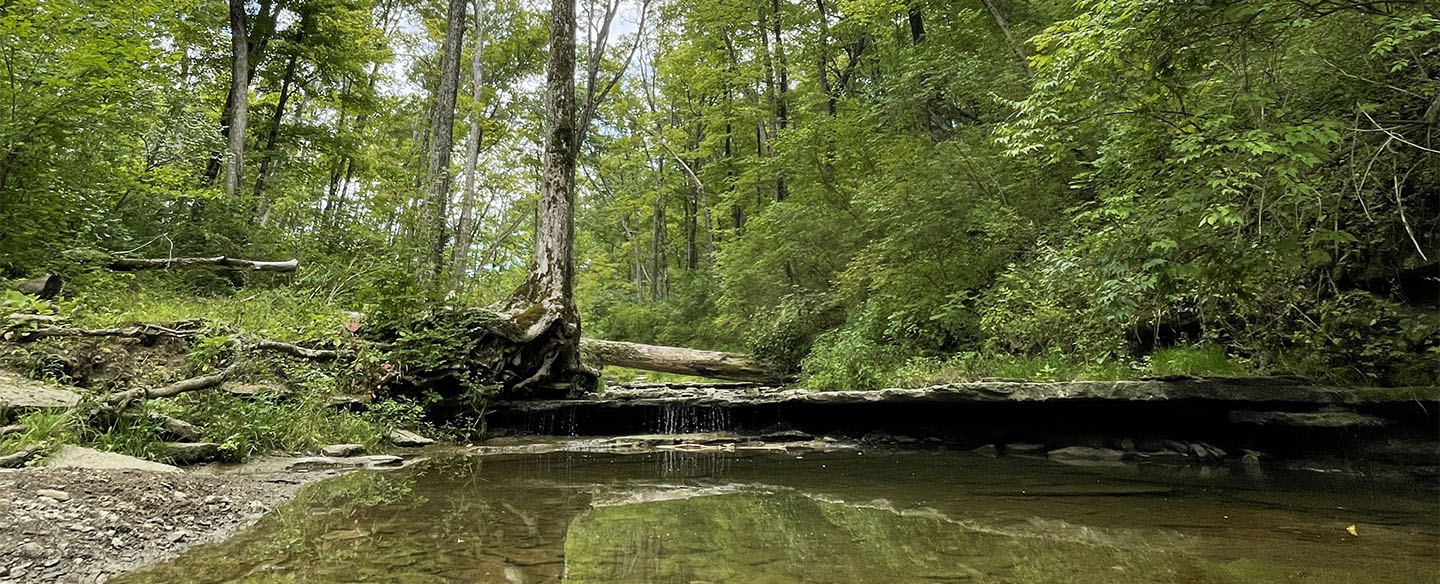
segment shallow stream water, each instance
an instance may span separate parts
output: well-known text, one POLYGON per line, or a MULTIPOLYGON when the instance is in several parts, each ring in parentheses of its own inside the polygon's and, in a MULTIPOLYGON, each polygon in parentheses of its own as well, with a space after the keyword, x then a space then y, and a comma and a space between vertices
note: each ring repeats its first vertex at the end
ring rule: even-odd
POLYGON ((124 577, 123 583, 225 582, 708 583, 1195 583, 1308 582, 1347 584, 1440 582, 1440 490, 1434 485, 1307 473, 1248 473, 1223 469, 1065 466, 1047 461, 936 451, 845 450, 826 452, 661 452, 618 454, 576 452, 431 459, 401 470, 352 474, 309 486, 293 501, 226 543, 196 548, 176 560, 124 577))

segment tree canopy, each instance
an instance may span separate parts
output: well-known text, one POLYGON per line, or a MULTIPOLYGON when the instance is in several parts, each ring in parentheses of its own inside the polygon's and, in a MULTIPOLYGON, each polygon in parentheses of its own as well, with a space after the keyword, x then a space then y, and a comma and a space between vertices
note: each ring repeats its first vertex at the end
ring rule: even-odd
MULTIPOLYGON (((856 388, 974 377, 1117 377, 1157 374, 1299 374, 1353 384, 1430 384, 1440 375, 1440 13, 1428 2, 1309 0, 579 0, 576 6, 574 292, 586 336, 750 353, 794 366, 809 387, 856 388)), ((527 277, 535 244, 543 178, 549 6, 518 0, 255 0, 241 3, 245 68, 238 67, 229 9, 217 0, 13 0, 0 6, 0 268, 12 280, 74 269, 66 250, 96 248, 140 257, 217 256, 300 259, 295 276, 76 274, 61 301, 97 303, 151 278, 172 293, 250 297, 257 286, 390 320, 440 307, 501 302, 527 277), (227 142, 237 102, 246 109, 241 158, 227 142), (451 141, 437 131, 437 108, 452 114, 451 141), (447 188, 436 189, 436 163, 446 167, 447 188), (230 98, 242 68, 244 101, 230 98)))

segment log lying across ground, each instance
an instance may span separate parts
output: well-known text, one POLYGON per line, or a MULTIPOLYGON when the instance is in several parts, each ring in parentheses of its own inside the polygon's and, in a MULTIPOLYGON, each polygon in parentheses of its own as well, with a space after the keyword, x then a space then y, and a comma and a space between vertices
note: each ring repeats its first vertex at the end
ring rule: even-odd
MULTIPOLYGON (((612 366, 725 380, 778 385, 793 381, 794 375, 779 365, 744 354, 583 338, 579 342, 586 364, 593 366, 612 366)), ((51 319, 35 319, 17 314, 6 318, 14 323, 13 330, 6 334, 6 340, 25 342, 47 337, 125 337, 142 339, 160 337, 184 338, 196 336, 200 331, 194 322, 184 322, 170 325, 142 324, 103 329, 84 329, 53 325, 21 326, 38 322, 49 323, 51 319)), ((279 352, 299 358, 315 360, 333 360, 349 354, 346 350, 311 348, 302 345, 262 339, 251 343, 236 342, 237 348, 279 352)), ((397 348, 396 344, 371 342, 362 344, 387 349, 397 348)))
POLYGON ((778 365, 743 354, 582 338, 580 344, 587 363, 594 365, 607 365, 717 379, 772 384, 782 384, 793 380, 794 376, 778 365))
POLYGON ((108 269, 119 271, 131 271, 157 269, 186 268, 200 268, 230 270, 292 272, 298 268, 298 260, 276 261, 262 261, 232 258, 223 255, 215 257, 185 257, 148 259, 121 257, 114 257, 106 265, 108 269))

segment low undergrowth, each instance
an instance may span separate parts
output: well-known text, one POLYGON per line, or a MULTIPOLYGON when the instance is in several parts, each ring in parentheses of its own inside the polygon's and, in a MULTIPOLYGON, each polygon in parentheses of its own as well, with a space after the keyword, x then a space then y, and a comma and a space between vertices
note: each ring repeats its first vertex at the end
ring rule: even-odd
POLYGON ((1254 376, 1268 373, 1243 358, 1229 355, 1218 345, 1200 345, 1160 349, 1142 358, 1130 359, 1082 360, 1058 350, 1038 355, 1013 355, 1001 353, 962 352, 945 357, 889 357, 880 352, 869 354, 860 349, 830 351, 818 350, 804 362, 805 375, 800 383, 805 386, 817 390, 874 389, 885 387, 920 387, 937 384, 995 379, 1035 381, 1065 381, 1078 380, 1111 381, 1175 375, 1202 376, 1254 376))
POLYGON ((222 457, 231 461, 269 452, 312 452, 329 443, 360 443, 373 452, 385 450, 384 436, 393 428, 405 428, 435 437, 443 432, 424 419, 424 404, 414 399, 379 395, 376 382, 391 369, 391 360, 378 351, 362 350, 357 358, 325 363, 272 354, 237 353, 233 339, 265 339, 329 346, 344 345, 352 340, 360 316, 346 312, 336 300, 298 287, 222 291, 192 290, 157 277, 141 284, 127 274, 84 276, 71 282, 63 300, 45 301, 15 293, 0 293, 0 315, 15 312, 65 317, 64 327, 103 328, 143 323, 183 323, 200 334, 188 339, 44 339, 31 343, 0 343, 0 366, 32 378, 80 388, 87 396, 80 407, 64 412, 0 413, 0 420, 23 429, 0 438, 0 455, 30 448, 48 452, 65 443, 167 462, 165 441, 177 438, 166 434, 153 414, 185 420, 200 428, 200 441, 218 443, 222 457), (113 416, 94 405, 106 393, 139 387, 157 387, 187 378, 216 373, 231 363, 242 363, 242 372, 220 387, 134 404, 126 417, 113 416), (360 411, 332 405, 332 397, 346 395, 367 403, 360 411), (233 385, 250 390, 244 395, 227 390, 233 385))

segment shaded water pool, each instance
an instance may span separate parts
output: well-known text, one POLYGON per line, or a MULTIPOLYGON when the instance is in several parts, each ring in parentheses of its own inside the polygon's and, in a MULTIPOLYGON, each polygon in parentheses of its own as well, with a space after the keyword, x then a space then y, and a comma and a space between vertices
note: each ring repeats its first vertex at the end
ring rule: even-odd
POLYGON ((738 452, 657 452, 629 455, 579 452, 432 459, 398 471, 356 473, 309 486, 296 499, 228 542, 194 549, 176 560, 126 576, 124 583, 221 582, 720 583, 1085 582, 1226 583, 1254 582, 1389 583, 1440 582, 1440 491, 1433 485, 1301 473, 1257 474, 1188 468, 1070 467, 1043 461, 942 452, 849 450, 816 453, 738 452))

